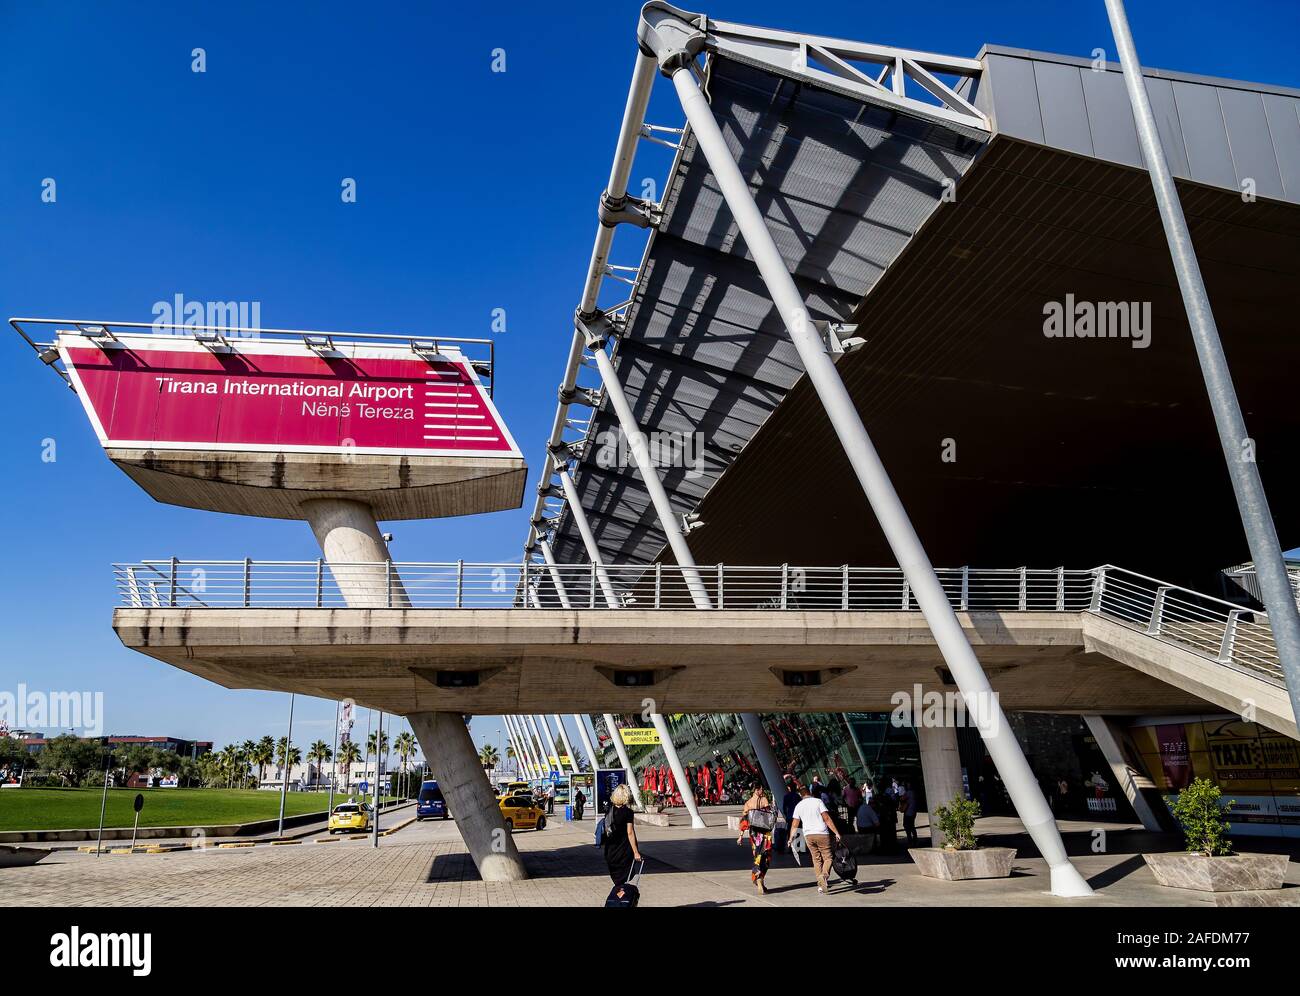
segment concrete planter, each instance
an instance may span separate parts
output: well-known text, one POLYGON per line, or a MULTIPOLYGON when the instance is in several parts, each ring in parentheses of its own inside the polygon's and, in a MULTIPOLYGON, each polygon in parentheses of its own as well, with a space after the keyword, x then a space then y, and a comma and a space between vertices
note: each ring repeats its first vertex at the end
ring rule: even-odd
POLYGON ((948 881, 1009 877, 1016 852, 1014 848, 992 847, 967 850, 956 850, 945 848, 909 848, 908 853, 923 876, 948 881))
POLYGON ((634 814, 634 823, 640 825, 648 825, 662 827, 667 827, 671 826, 670 820, 669 816, 665 813, 640 812, 634 814))
POLYGON ((1158 884, 1167 887, 1216 893, 1273 890, 1281 890, 1289 861, 1288 855, 1252 854, 1212 857, 1197 853, 1165 853, 1143 855, 1158 884))

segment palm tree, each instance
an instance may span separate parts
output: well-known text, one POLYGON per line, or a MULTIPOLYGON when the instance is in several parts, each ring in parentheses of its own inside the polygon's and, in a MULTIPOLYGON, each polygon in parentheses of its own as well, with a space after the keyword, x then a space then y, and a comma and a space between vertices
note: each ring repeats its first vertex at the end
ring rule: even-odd
POLYGON ((249 753, 249 762, 258 766, 258 777, 259 785, 265 778, 265 766, 274 762, 275 754, 275 742, 270 735, 264 735, 257 742, 249 753))
POLYGON ((479 759, 481 764, 485 771, 490 770, 495 767, 499 760, 498 748, 490 744, 486 744, 479 750, 479 759))
POLYGON ((283 779, 287 781, 291 767, 301 762, 302 757, 300 748, 291 744, 287 744, 287 738, 281 736, 276 744, 276 759, 281 769, 283 779), (287 757, 286 754, 286 744, 287 746, 287 757))
POLYGON ((307 754, 307 760, 316 762, 318 775, 313 788, 319 788, 319 773, 323 769, 323 765, 333 757, 333 751, 330 745, 322 740, 318 739, 309 748, 307 754))
POLYGON ((337 761, 343 767, 345 782, 349 781, 350 767, 353 763, 362 762, 362 754, 359 746, 355 741, 347 740, 339 745, 337 755, 337 761))
POLYGON ((376 757, 387 752, 389 745, 389 735, 386 731, 382 734, 382 738, 379 738, 376 732, 371 732, 368 738, 367 745, 367 757, 371 754, 375 754, 376 757))
POLYGON ((233 788, 237 775, 242 785, 246 768, 247 760, 240 746, 232 743, 225 746, 219 754, 219 759, 221 771, 227 786, 233 788))
POLYGON ((517 757, 515 749, 512 745, 508 744, 506 747, 506 755, 507 759, 513 762, 513 767, 516 772, 518 772, 519 766, 516 759, 517 757))
MULTIPOLYGON (((407 769, 410 758, 417 752, 417 740, 411 731, 407 730, 399 733, 394 739, 394 749, 398 755, 401 762, 403 776, 406 781, 407 769)), ((404 787, 404 796, 409 793, 409 783, 404 787)))

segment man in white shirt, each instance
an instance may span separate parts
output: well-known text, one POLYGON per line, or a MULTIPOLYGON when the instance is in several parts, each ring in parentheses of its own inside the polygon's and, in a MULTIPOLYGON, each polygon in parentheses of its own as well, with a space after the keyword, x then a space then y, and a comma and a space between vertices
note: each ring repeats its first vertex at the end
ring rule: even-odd
POLYGON ((799 789, 801 799, 795 808, 790 830, 792 841, 796 832, 802 827, 804 841, 811 859, 817 881, 819 895, 827 891, 827 878, 832 867, 831 834, 838 840, 842 838, 834 825, 825 804, 817 797, 811 794, 808 786, 802 784, 799 789))

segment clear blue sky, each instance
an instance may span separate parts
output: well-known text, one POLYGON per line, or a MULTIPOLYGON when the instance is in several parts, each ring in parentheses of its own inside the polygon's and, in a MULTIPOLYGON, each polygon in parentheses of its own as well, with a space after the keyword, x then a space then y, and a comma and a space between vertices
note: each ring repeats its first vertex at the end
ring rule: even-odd
MULTIPOLYGON (((448 5, 431 3, 10 3, 0 4, 0 218, 0 310, 15 315, 151 320, 154 302, 173 299, 259 301, 263 325, 485 336, 493 308, 507 309, 508 331, 499 338, 499 405, 531 462, 550 423, 576 301, 594 233, 596 199, 606 177, 634 53, 637 3, 448 5), (341 203, 343 177, 357 179, 357 204, 341 203), (194 47, 206 49, 207 73, 190 72, 194 47), (57 180, 57 203, 40 201, 45 177, 57 180), (506 50, 506 73, 489 72, 495 48, 506 50)), ((313 559, 318 551, 305 524, 222 515, 157 505, 106 461, 76 401, 11 334, 0 335, 6 569, 0 579, 5 627, 0 687, 103 691, 107 732, 175 735, 219 742, 283 732, 285 696, 221 688, 122 649, 111 631, 111 563, 151 557, 313 559), (45 438, 57 441, 57 462, 40 460, 45 438)), ((715 17, 967 56, 987 42, 1087 56, 1098 46, 1114 52, 1101 0, 1060 3, 805 4, 726 0, 703 8, 715 17)), ((1290 85, 1300 84, 1300 6, 1292 2, 1237 4, 1133 1, 1129 12, 1143 61, 1151 66, 1290 85)), ((528 509, 464 519, 393 524, 395 559, 504 560, 519 556, 528 509)), ((300 699, 295 740, 329 736, 333 703, 300 699)), ((649 119, 679 125, 669 88, 660 86, 649 119)), ((650 155, 633 176, 663 175, 664 158, 650 155)), ((496 743, 498 720, 484 716, 474 732, 496 743)))

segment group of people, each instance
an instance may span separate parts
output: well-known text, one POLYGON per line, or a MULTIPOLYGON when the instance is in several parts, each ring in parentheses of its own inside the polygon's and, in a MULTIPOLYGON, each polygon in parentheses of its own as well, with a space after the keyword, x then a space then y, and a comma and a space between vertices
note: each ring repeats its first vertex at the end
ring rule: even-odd
MULTIPOLYGON (((860 785, 832 776, 824 784, 816 771, 806 783, 786 774, 780 809, 784 824, 761 782, 755 780, 743 805, 737 844, 749 843, 751 881, 760 894, 767 892, 765 881, 774 852, 783 852, 798 838, 809 855, 819 894, 826 894, 834 863, 835 849, 850 832, 877 835, 877 849, 886 852, 896 850, 898 821, 900 814, 908 845, 917 843, 916 817, 919 806, 918 793, 908 781, 893 778, 879 787, 869 779, 860 785)), ((617 786, 606 811, 602 844, 611 880, 617 886, 627 882, 642 858, 636 834, 632 807, 632 790, 626 785, 617 786)), ((666 795, 676 790, 671 774, 665 768, 666 781, 656 768, 645 768, 645 789, 666 795)), ((720 764, 716 772, 716 792, 721 795, 723 783, 720 764)))
MULTIPOLYGON (((870 778, 859 786, 849 783, 841 789, 838 780, 832 779, 824 785, 815 773, 811 783, 812 794, 823 800, 842 830, 848 830, 850 826, 861 834, 871 833, 877 835, 877 849, 887 853, 896 849, 898 824, 900 815, 907 845, 917 844, 916 818, 919 808, 919 793, 911 782, 894 778, 879 788, 870 778)), ((787 792, 787 805, 794 805, 787 792)))

